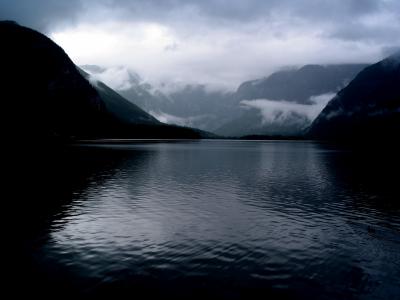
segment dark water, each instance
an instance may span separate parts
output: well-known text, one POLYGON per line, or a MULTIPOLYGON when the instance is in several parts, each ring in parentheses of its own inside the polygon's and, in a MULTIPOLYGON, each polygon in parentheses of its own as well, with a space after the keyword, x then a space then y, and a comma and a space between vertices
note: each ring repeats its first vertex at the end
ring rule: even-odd
POLYGON ((253 296, 301 299, 400 299, 400 199, 399 160, 395 153, 367 152, 308 142, 199 141, 195 142, 139 143, 124 145, 91 145, 76 147, 27 158, 32 164, 24 165, 16 172, 18 185, 14 202, 18 203, 15 223, 24 226, 9 227, 15 238, 14 247, 5 259, 12 262, 11 283, 33 293, 44 294, 98 295, 161 296, 238 299, 253 296))

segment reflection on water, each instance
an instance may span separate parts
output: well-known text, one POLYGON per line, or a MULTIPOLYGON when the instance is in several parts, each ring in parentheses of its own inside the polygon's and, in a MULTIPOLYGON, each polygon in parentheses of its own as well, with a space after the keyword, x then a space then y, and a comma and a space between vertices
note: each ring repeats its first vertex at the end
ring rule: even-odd
POLYGON ((397 177, 390 171, 398 169, 398 158, 380 153, 367 154, 309 142, 273 142, 202 141, 173 143, 140 143, 124 145, 89 145, 68 149, 36 163, 39 167, 24 171, 31 180, 18 179, 24 195, 29 187, 30 200, 21 202, 25 222, 20 234, 18 257, 25 272, 25 278, 37 293, 54 289, 87 295, 120 293, 160 295, 239 298, 257 294, 303 299, 316 297, 330 299, 393 299, 400 296, 400 210, 397 177))

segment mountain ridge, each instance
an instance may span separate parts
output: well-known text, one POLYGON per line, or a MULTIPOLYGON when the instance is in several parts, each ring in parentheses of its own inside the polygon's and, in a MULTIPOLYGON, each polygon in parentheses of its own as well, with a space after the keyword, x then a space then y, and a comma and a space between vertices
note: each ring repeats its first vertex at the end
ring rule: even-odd
POLYGON ((380 139, 398 139, 400 131, 400 52, 395 54, 381 61, 366 68, 331 100, 311 125, 307 133, 309 137, 316 139, 339 140, 344 140, 348 141, 357 140, 366 140, 371 138, 380 139))
POLYGON ((268 77, 247 81, 241 84, 238 88, 236 93, 239 100, 261 99, 278 100, 285 100, 290 102, 294 102, 302 104, 310 104, 309 99, 311 95, 318 95, 337 90, 342 86, 347 84, 359 72, 369 64, 330 64, 326 65, 308 64, 296 69, 296 68, 274 72, 268 77))
POLYGON ((96 66, 87 66, 88 71, 100 72, 104 78, 109 73, 120 75, 124 72, 123 83, 118 84, 124 88, 117 91, 131 101, 141 107, 161 121, 174 124, 187 125, 214 132, 220 135, 231 136, 237 136, 250 134, 291 135, 298 135, 312 122, 297 112, 286 114, 286 118, 278 117, 281 123, 287 118, 287 125, 275 123, 265 126, 261 112, 257 109, 243 104, 242 100, 264 99, 271 98, 278 106, 284 101, 305 106, 303 110, 310 108, 316 103, 311 96, 320 96, 327 93, 335 92, 352 79, 355 74, 363 68, 366 64, 339 64, 337 65, 308 65, 298 68, 275 72, 266 77, 244 82, 233 92, 209 90, 205 84, 190 84, 184 85, 180 88, 174 88, 167 94, 154 88, 152 84, 144 81, 127 79, 132 71, 121 69, 117 72, 96 66), (246 84, 260 90, 255 94, 250 91, 246 94, 246 84), (272 83, 277 85, 272 90, 272 97, 269 91, 272 83), (297 94, 301 95, 300 99, 294 98, 297 94), (306 73, 306 77, 298 82, 306 73), (326 82, 329 78, 334 80, 326 82), (286 92, 293 89, 291 93, 286 92))
POLYGON ((199 138, 209 134, 198 130, 163 124, 104 84, 100 82, 93 83, 72 61, 61 47, 56 44, 49 38, 34 30, 9 21, 0 21, 0 34, 2 41, 0 52, 3 61, 1 73, 2 83, 3 124, 3 136, 14 140, 23 139, 38 143, 47 141, 96 138, 199 138))

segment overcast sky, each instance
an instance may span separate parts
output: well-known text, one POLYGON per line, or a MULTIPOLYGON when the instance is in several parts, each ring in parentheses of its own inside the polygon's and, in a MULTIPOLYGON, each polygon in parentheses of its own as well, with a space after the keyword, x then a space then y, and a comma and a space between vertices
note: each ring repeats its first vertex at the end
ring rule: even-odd
POLYGON ((123 65, 135 70, 143 77, 153 82, 171 81, 208 83, 220 87, 234 88, 242 81, 266 75, 284 66, 311 63, 333 63, 374 62, 400 46, 400 1, 394 0, 161 0, 0 0, 0 19, 13 19, 21 24, 35 28, 47 34, 63 47, 76 64, 95 64, 105 66, 123 65))

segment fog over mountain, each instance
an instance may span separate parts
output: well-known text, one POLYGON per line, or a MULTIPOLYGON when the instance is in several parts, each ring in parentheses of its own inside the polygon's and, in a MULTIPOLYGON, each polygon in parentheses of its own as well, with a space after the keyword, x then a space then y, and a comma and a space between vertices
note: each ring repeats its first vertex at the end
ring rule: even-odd
POLYGON ((357 73, 367 66, 362 64, 348 65, 309 65, 298 68, 292 68, 274 73, 267 77, 242 83, 235 92, 230 92, 214 90, 205 85, 171 85, 165 84, 156 89, 151 83, 145 81, 136 73, 124 67, 106 68, 92 65, 81 66, 96 78, 105 82, 114 88, 122 95, 164 123, 195 127, 227 136, 239 136, 251 134, 286 135, 299 135, 314 119, 336 93, 355 77, 357 73))
POLYGON ((223 125, 215 131, 221 135, 230 136, 263 135, 278 136, 301 136, 305 130, 318 115, 335 94, 329 91, 328 93, 309 97, 308 104, 303 104, 295 103, 285 100, 278 101, 265 99, 247 100, 241 101, 241 106, 244 111, 241 116, 223 125))
POLYGON ((234 118, 215 130, 218 134, 229 136, 257 135, 301 135, 334 95, 337 91, 346 86, 367 64, 346 64, 344 65, 307 65, 297 69, 293 69, 276 72, 265 78, 245 82, 241 84, 235 94, 235 98, 244 110, 239 117, 234 118))
POLYGON ((108 68, 92 65, 83 65, 82 68, 91 74, 93 78, 97 79, 105 82, 116 90, 127 99, 142 108, 160 121, 165 123, 198 128, 211 131, 214 130, 233 117, 232 113, 239 111, 239 107, 235 102, 233 97, 234 93, 216 90, 211 89, 207 86, 199 84, 194 85, 184 84, 167 84, 165 83, 157 88, 151 83, 147 82, 133 71, 121 66, 108 68))

